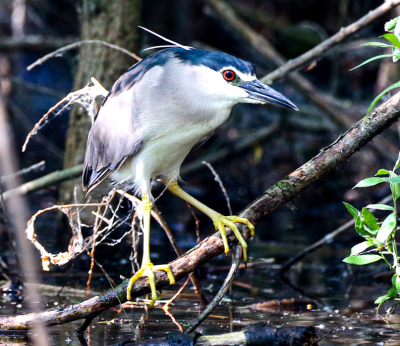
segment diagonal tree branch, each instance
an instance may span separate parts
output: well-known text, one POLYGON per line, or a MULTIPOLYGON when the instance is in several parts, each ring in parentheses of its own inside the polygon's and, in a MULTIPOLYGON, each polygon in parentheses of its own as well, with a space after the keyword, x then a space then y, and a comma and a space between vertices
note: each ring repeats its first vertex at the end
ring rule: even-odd
POLYGON ((385 14, 400 4, 400 0, 393 0, 389 1, 386 1, 381 5, 350 25, 344 28, 341 28, 336 34, 322 42, 310 50, 295 59, 287 61, 287 62, 274 71, 263 77, 263 81, 268 84, 272 84, 274 80, 282 78, 287 74, 298 69, 303 66, 312 62, 313 60, 322 58, 328 50, 338 44, 385 14))
MULTIPOLYGON (((261 196, 242 211, 238 216, 247 218, 254 224, 258 224, 264 217, 292 200, 302 191, 313 182, 326 174, 348 158, 376 136, 400 118, 400 93, 398 93, 357 123, 328 147, 322 149, 320 153, 308 162, 271 187, 261 196)), ((16 316, 8 316, 0 317, 0 330, 24 330, 30 328, 35 320, 39 318, 48 325, 55 325, 89 317, 126 301, 126 290, 128 281, 126 280, 116 288, 103 295, 94 297, 81 303, 61 306, 38 314, 31 314, 16 316)), ((171 269, 177 281, 190 273, 198 266, 202 265, 223 252, 224 248, 218 232, 203 241, 195 247, 174 261, 170 263, 171 269)), ((149 293, 150 289, 147 278, 142 278, 135 285, 132 291, 132 297, 137 297, 149 293)), ((169 284, 169 280, 165 272, 159 271, 155 273, 157 289, 161 289, 169 284)), ((229 240, 234 242, 234 236, 229 232, 229 240)), ((243 236, 248 237, 246 230, 243 236)))

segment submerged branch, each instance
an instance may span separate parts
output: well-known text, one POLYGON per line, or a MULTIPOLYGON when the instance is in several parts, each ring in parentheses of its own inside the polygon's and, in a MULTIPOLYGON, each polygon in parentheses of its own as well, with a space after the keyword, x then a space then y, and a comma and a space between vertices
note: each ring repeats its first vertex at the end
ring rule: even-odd
MULTIPOLYGON (((253 224, 257 224, 267 215, 291 201, 302 191, 313 182, 326 174, 343 162, 367 143, 397 120, 400 116, 400 93, 398 93, 357 123, 328 147, 322 149, 320 153, 308 162, 271 187, 261 196, 242 211, 238 216, 248 218, 253 224)), ((0 330, 24 330, 32 326, 33 321, 40 319, 48 325, 55 325, 80 319, 84 319, 93 314, 103 311, 126 301, 126 292, 128 281, 126 280, 116 288, 103 295, 94 297, 81 303, 61 306, 38 314, 31 314, 16 316, 0 317, 0 330)), ((224 251, 224 246, 218 232, 203 241, 182 256, 170 263, 171 270, 177 281, 192 272, 195 268, 204 264, 224 251)), ((138 297, 150 292, 148 279, 144 277, 138 280, 131 293, 132 297, 138 297)), ((157 290, 169 285, 169 280, 166 273, 158 270, 155 274, 157 290)), ((234 241, 234 235, 228 230, 230 243, 234 241)), ((243 231, 243 225, 237 225, 243 231)), ((247 230, 243 236, 248 237, 247 230)))

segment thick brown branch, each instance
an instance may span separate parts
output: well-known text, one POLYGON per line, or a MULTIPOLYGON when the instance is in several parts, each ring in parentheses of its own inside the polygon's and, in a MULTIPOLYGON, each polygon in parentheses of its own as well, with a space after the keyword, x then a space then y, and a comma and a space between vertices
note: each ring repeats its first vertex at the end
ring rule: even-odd
MULTIPOLYGON (((298 194, 313 182, 332 170, 393 123, 400 117, 400 92, 360 121, 328 147, 323 149, 318 155, 273 186, 241 212, 238 216, 248 218, 252 223, 257 224, 267 215, 294 199, 298 194)), ((0 329, 6 330, 13 329, 23 330, 29 328, 35 318, 40 318, 48 325, 54 325, 85 318, 92 314, 97 313, 126 301, 127 280, 103 296, 98 296, 78 304, 67 305, 46 311, 38 315, 31 314, 14 317, 0 317, 0 329)), ((169 264, 177 281, 190 273, 197 267, 222 253, 224 249, 223 243, 218 234, 214 234, 174 261, 169 264)), ((150 292, 147 278, 142 278, 135 285, 132 291, 132 297, 137 297, 150 292)), ((155 272, 157 288, 161 289, 169 284, 169 279, 164 271, 155 272)), ((228 238, 233 242, 234 238, 231 233, 228 238)))

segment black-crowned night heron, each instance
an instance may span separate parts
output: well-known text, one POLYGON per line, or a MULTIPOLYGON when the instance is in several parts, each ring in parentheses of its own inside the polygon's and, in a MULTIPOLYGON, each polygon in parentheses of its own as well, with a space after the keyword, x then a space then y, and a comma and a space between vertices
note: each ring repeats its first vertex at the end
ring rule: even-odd
POLYGON ((151 285, 152 297, 152 306, 157 298, 155 284, 154 271, 163 270, 167 273, 171 284, 176 282, 168 265, 154 266, 151 262, 149 249, 150 239, 150 214, 152 207, 151 180, 157 177, 161 178, 172 193, 181 198, 209 216, 220 233, 224 244, 225 252, 230 251, 224 226, 230 227, 243 248, 244 261, 247 259, 247 245, 235 222, 246 224, 253 236, 255 228, 248 220, 234 216, 224 216, 208 207, 188 194, 179 187, 177 182, 182 162, 194 146, 206 138, 229 117, 232 107, 239 103, 265 104, 270 103, 297 110, 296 106, 281 94, 257 80, 254 65, 224 53, 184 47, 174 47, 157 52, 133 66, 116 81, 100 108, 89 133, 83 173, 83 189, 90 191, 109 175, 123 189, 132 191, 142 198, 143 250, 143 258, 141 268, 131 279, 127 291, 127 299, 131 300, 131 290, 135 282, 142 276, 147 276, 151 285))

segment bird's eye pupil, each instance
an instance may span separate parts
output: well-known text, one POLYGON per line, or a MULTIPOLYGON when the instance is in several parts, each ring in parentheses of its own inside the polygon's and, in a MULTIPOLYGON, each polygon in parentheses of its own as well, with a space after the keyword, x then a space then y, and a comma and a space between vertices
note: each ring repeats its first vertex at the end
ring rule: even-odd
POLYGON ((230 70, 227 70, 223 72, 223 76, 225 80, 230 81, 234 80, 236 76, 235 72, 234 72, 230 70))

